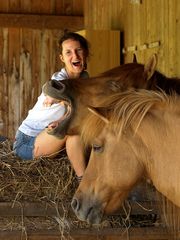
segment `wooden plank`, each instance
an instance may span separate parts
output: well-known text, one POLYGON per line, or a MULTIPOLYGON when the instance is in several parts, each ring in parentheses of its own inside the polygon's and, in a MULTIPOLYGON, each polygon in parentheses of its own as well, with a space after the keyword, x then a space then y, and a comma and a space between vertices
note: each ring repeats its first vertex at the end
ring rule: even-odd
POLYGON ((51 35, 49 31, 47 30, 46 30, 42 32, 42 38, 41 36, 42 41, 41 46, 40 70, 40 79, 44 82, 41 82, 41 86, 47 81, 48 81, 51 76, 50 72, 49 71, 49 65, 50 57, 52 49, 49 44, 50 44, 51 40, 51 35))
POLYGON ((73 10, 74 15, 81 15, 84 11, 84 0, 83 1, 81 0, 72 0, 73 10))
MULTIPOLYGON (((32 0, 25 0, 27 1, 21 0, 20 5, 20 10, 22 10, 17 13, 21 13, 22 12, 27 14, 28 13, 32 13, 33 12, 34 14, 34 11, 32 11, 32 0)), ((11 12, 12 14, 12 11, 11 12)))
MULTIPOLYGON (((62 0, 60 1, 55 1, 55 10, 56 14, 63 15, 82 15, 83 13, 83 12, 82 10, 80 14, 76 14, 76 13, 73 8, 73 0, 62 0)), ((82 4, 83 6, 82 2, 82 0, 80 4, 79 5, 77 1, 76 5, 78 9, 82 4)))
POLYGON ((87 69, 91 77, 92 76, 97 76, 97 75, 114 67, 116 67, 120 65, 120 33, 119 31, 99 30, 84 30, 77 32, 80 34, 84 36, 90 43, 90 49, 92 53, 92 56, 90 56, 90 60, 87 65, 88 65, 87 69))
MULTIPOLYGON (((32 32, 32 69, 32 80, 31 78, 34 93, 34 97, 33 99, 34 105, 37 100, 37 96, 39 96, 41 92, 41 89, 42 85, 40 75, 41 77, 41 57, 42 51, 41 47, 42 41, 42 31, 38 30, 39 29, 34 29, 32 32)), ((26 114, 28 113, 28 109, 26 107, 26 114)), ((54 52, 54 49, 51 49, 52 52, 54 52)), ((31 108, 33 106, 32 104, 31 108)))
MULTIPOLYGON (((16 202, 0 202, 0 215, 1 217, 6 216, 21 216, 23 211, 23 215, 28 217, 32 216, 36 217, 53 216, 57 215, 57 208, 59 214, 63 214, 63 209, 56 205, 40 202, 42 203, 34 202, 26 202, 22 203, 16 202)), ((134 202, 131 202, 129 206, 130 208, 130 214, 133 215, 140 215, 157 214, 158 210, 158 204, 160 204, 161 203, 154 202, 148 203, 150 202, 141 202, 141 206, 134 202)), ((125 214, 123 209, 121 207, 117 212, 112 215, 114 216, 121 215, 125 214)))
POLYGON ((9 1, 9 5, 8 12, 15 13, 13 12, 18 12, 18 14, 21 10, 21 5, 20 0, 9 0, 8 3, 9 1))
MULTIPOLYGON (((0 47, 1 45, 0 52, 0 91, 0 97, 1 101, 0 108, 0 134, 3 135, 6 133, 7 129, 7 113, 6 115, 8 105, 7 102, 7 94, 8 96, 7 89, 7 75, 3 73, 7 72, 6 71, 6 66, 8 66, 7 61, 8 61, 7 56, 8 55, 3 53, 7 53, 7 34, 5 34, 4 33, 3 29, 0 29, 0 47)), ((7 31, 5 32, 7 33, 7 31)))
POLYGON ((84 18, 81 16, 67 16, 47 15, 26 14, 0 14, 0 27, 14 27, 40 29, 66 29, 78 31, 77 30, 83 29, 84 25, 84 18))
POLYGON ((176 69, 178 59, 176 57, 177 52, 176 39, 176 33, 177 35, 176 28, 177 20, 175 19, 178 19, 178 15, 176 15, 176 11, 178 3, 175 2, 177 1, 169 1, 169 17, 168 15, 169 21, 168 19, 169 27, 169 37, 168 35, 169 42, 168 46, 169 52, 168 56, 169 60, 169 66, 168 64, 169 72, 168 76, 171 77, 175 77, 177 76, 175 71, 176 69))
MULTIPOLYGON (((35 59, 32 59, 32 47, 33 49, 32 40, 32 29, 26 28, 21 28, 20 31, 20 42, 21 40, 20 47, 20 60, 19 75, 20 87, 19 85, 20 91, 20 106, 19 104, 20 110, 19 108, 20 114, 20 118, 19 125, 22 120, 22 118, 24 119, 27 113, 27 111, 34 103, 34 89, 39 84, 37 83, 33 83, 32 78, 33 80, 32 71, 32 61, 34 62, 35 59)), ((35 60, 38 62, 38 59, 35 60)))
POLYGON ((35 10, 35 13, 44 14, 52 14, 53 10, 52 5, 53 7, 54 2, 53 4, 54 1, 41 0, 39 1, 36 0, 32 2, 31 0, 30 6, 31 5, 33 10, 35 10), (35 7, 36 5, 36 9, 35 7))
POLYGON ((9 33, 8 40, 8 62, 9 66, 8 79, 8 118, 9 116, 8 123, 8 137, 13 140, 14 138, 14 134, 17 129, 19 125, 20 119, 20 83, 19 74, 20 58, 19 54, 20 50, 20 30, 16 28, 12 28, 8 29, 9 33))
POLYGON ((180 26, 180 5, 178 0, 176 0, 176 35, 175 39, 176 43, 176 56, 174 57, 174 61, 176 61, 176 72, 175 70, 176 76, 180 76, 180 63, 179 58, 180 60, 180 30, 179 32, 180 26))
POLYGON ((64 232, 49 230, 39 231, 33 232, 35 231, 0 231, 0 240, 20 240, 18 239, 25 240, 28 236, 28 240, 51 240, 68 239, 79 240, 83 239, 88 240, 100 239, 107 240, 125 240, 129 239, 134 240, 172 240, 172 235, 168 234, 168 232, 163 228, 158 228, 154 227, 152 228, 131 228, 128 230, 124 228, 116 229, 98 229, 94 228, 93 230, 91 229, 87 229, 85 230, 81 229, 73 230, 67 233, 65 230, 64 232))
MULTIPOLYGON (((13 203, 7 202, 1 202, 0 205, 0 215, 1 217, 6 216, 6 217, 13 216, 22 216, 22 212, 23 214, 23 216, 30 217, 39 217, 52 216, 57 215, 57 213, 56 206, 53 206, 49 204, 43 203, 27 203, 29 202, 21 203, 17 202, 13 203)), ((62 209, 59 209, 59 213, 62 214, 62 209)))
POLYGON ((110 2, 112 1, 96 0, 86 0, 85 3, 84 11, 85 21, 85 28, 87 29, 106 30, 110 30, 111 28, 111 18, 113 14, 111 10, 112 5, 113 5, 116 4, 117 1, 119 2, 119 0, 114 1, 113 0, 113 4, 110 2))
POLYGON ((1 1, 0 6, 0 12, 6 13, 7 12, 8 14, 9 8, 9 1, 1 1))

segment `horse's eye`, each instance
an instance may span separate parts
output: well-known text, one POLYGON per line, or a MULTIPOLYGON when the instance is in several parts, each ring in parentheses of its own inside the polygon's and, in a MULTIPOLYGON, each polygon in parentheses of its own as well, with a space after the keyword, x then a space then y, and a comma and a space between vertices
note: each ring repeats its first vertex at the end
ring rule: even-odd
POLYGON ((93 144, 92 147, 93 151, 96 152, 102 152, 103 150, 103 146, 95 144, 93 144))

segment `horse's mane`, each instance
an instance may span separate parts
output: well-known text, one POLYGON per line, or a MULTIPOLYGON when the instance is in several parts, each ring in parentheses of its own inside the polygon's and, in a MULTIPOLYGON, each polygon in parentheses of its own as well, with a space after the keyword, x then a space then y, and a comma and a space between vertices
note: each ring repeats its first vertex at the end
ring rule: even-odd
POLYGON ((131 91, 127 91, 123 93, 112 96, 112 98, 109 103, 113 108, 111 112, 110 119, 110 125, 113 130, 115 128, 119 136, 121 135, 124 130, 125 132, 127 128, 133 125, 135 128, 134 132, 136 132, 141 123, 145 116, 150 110, 150 109, 170 105, 172 98, 168 97, 168 95, 164 93, 166 92, 160 91, 145 90, 141 89, 142 90, 131 91), (118 133, 117 131, 118 128, 118 133))
MULTIPOLYGON (((129 90, 124 92, 112 94, 104 101, 100 103, 97 109, 104 117, 108 119, 109 123, 108 126, 120 137, 122 133, 129 127, 133 126, 134 131, 136 132, 142 121, 146 115, 151 109, 158 108, 164 108, 168 106, 168 110, 176 107, 175 103, 177 94, 173 93, 171 95, 167 95, 164 91, 156 91, 150 90, 140 89, 138 90, 129 90)), ((93 114, 89 113, 84 120, 81 131, 85 143, 88 144, 96 137, 101 133, 106 124, 100 117, 93 114), (93 131, 91 130, 93 125, 93 131)))

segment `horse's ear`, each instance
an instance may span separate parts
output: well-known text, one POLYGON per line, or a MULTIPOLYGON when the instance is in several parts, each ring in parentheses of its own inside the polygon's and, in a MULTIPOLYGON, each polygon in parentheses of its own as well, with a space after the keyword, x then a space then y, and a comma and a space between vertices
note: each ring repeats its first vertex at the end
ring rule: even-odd
POLYGON ((157 54, 153 54, 152 56, 145 65, 144 68, 144 74, 145 78, 147 81, 151 78, 154 73, 156 69, 157 63, 157 54))
POLYGON ((133 63, 137 63, 137 58, 135 52, 133 55, 133 63))
POLYGON ((109 123, 109 121, 103 114, 100 110, 100 108, 88 107, 88 110, 92 113, 97 116, 107 124, 109 123))

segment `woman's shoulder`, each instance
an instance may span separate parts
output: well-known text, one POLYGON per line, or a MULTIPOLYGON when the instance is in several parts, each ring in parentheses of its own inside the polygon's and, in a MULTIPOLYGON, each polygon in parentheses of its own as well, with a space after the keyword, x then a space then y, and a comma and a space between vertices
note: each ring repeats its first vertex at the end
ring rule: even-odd
POLYGON ((62 80, 68 78, 67 72, 66 72, 65 68, 63 68, 59 71, 54 73, 51 78, 53 80, 62 80))

